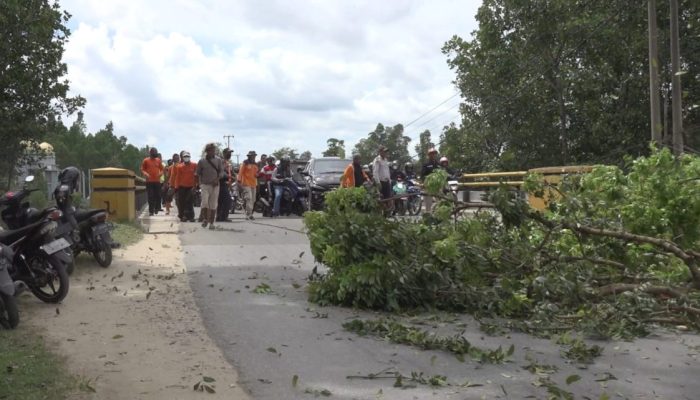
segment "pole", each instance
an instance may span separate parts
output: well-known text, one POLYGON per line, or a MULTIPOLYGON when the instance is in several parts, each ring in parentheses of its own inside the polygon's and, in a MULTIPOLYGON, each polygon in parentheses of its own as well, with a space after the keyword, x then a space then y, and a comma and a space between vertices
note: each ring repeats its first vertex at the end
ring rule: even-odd
POLYGON ((235 137, 232 135, 224 135, 223 137, 226 141, 227 139, 227 148, 231 149, 230 144, 230 140, 235 137))
POLYGON ((651 141, 660 147, 662 140, 662 132, 663 126, 660 117, 660 106, 659 97, 660 93, 659 84, 658 38, 656 11, 656 0, 648 0, 648 14, 649 58, 650 94, 651 134, 651 141))
POLYGON ((678 156, 682 154, 684 148, 683 139, 682 116, 682 99, 681 86, 680 65, 679 42, 678 0, 670 0, 670 20, 672 71, 672 96, 673 144, 674 154, 678 156))

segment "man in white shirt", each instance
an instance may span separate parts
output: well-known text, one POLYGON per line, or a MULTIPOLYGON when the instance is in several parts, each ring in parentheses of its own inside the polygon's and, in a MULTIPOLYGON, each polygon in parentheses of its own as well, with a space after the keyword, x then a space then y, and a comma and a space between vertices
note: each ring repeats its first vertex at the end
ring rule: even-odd
MULTIPOLYGON (((378 155, 373 162, 373 178, 380 186, 380 190, 382 199, 386 199, 392 197, 392 192, 390 180, 390 170, 389 163, 386 156, 387 154, 387 150, 385 146, 380 146, 378 150, 378 155)), ((387 209, 393 209, 393 202, 387 202, 387 209)))

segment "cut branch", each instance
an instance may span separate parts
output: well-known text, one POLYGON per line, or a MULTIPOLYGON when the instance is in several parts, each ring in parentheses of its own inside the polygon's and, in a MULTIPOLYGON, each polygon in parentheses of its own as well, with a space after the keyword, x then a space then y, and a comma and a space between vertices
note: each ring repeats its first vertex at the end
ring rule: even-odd
POLYGON ((638 290, 654 295, 661 295, 676 298, 680 298, 684 296, 682 292, 674 288, 663 286, 648 286, 635 284, 621 283, 616 283, 608 285, 599 288, 598 293, 601 296, 613 295, 625 292, 638 290))

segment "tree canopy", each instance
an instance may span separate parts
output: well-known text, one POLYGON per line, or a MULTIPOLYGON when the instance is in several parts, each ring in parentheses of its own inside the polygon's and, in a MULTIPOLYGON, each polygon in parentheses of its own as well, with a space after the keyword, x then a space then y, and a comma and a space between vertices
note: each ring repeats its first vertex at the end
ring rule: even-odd
MULTIPOLYGON (((443 152, 450 154, 458 166, 495 169, 522 169, 540 166, 582 163, 619 163, 623 155, 647 154, 650 137, 649 120, 647 16, 646 2, 632 2, 625 0, 597 0, 586 2, 562 0, 547 1, 485 0, 476 15, 479 26, 471 41, 454 36, 442 49, 448 57, 448 64, 457 74, 455 82, 463 97, 461 125, 448 127, 442 134, 443 152)), ((681 53, 683 69, 689 72, 683 81, 686 142, 695 147, 700 141, 700 89, 697 78, 700 74, 700 47, 695 39, 700 36, 699 3, 691 0, 680 0, 681 53)), ((664 93, 669 90, 670 74, 668 5, 659 1, 659 51, 664 93)))
POLYGON ((27 142, 40 142, 54 123, 64 114, 71 114, 84 105, 84 100, 81 96, 72 97, 68 95, 69 82, 64 78, 67 72, 67 66, 62 60, 65 44, 70 34, 66 24, 70 16, 67 12, 61 11, 58 1, 38 0, 34 1, 14 0, 0 1, 0 122, 0 139, 4 147, 4 156, 0 161, 0 167, 7 186, 11 185, 15 169, 25 153, 27 142))
POLYGON ((387 149, 387 156, 389 160, 396 160, 402 163, 411 161, 408 150, 408 144, 412 141, 410 137, 404 135, 404 128, 402 124, 398 124, 392 127, 378 123, 374 131, 369 132, 367 137, 360 140, 355 146, 353 153, 360 155, 361 163, 369 163, 376 157, 379 146, 384 145, 387 149))
POLYGON ((322 153, 324 157, 334 157, 345 158, 345 147, 344 140, 340 140, 335 138, 331 138, 327 140, 328 149, 322 153))

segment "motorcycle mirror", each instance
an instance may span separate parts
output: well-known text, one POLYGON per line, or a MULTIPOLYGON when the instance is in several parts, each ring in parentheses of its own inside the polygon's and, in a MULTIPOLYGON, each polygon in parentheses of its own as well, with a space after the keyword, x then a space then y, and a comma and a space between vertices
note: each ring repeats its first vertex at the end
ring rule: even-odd
POLYGON ((298 167, 296 171, 299 173, 302 173, 303 169, 302 167, 298 167))
POLYGON ((35 177, 33 175, 29 175, 24 179, 25 183, 29 183, 33 182, 35 177))

